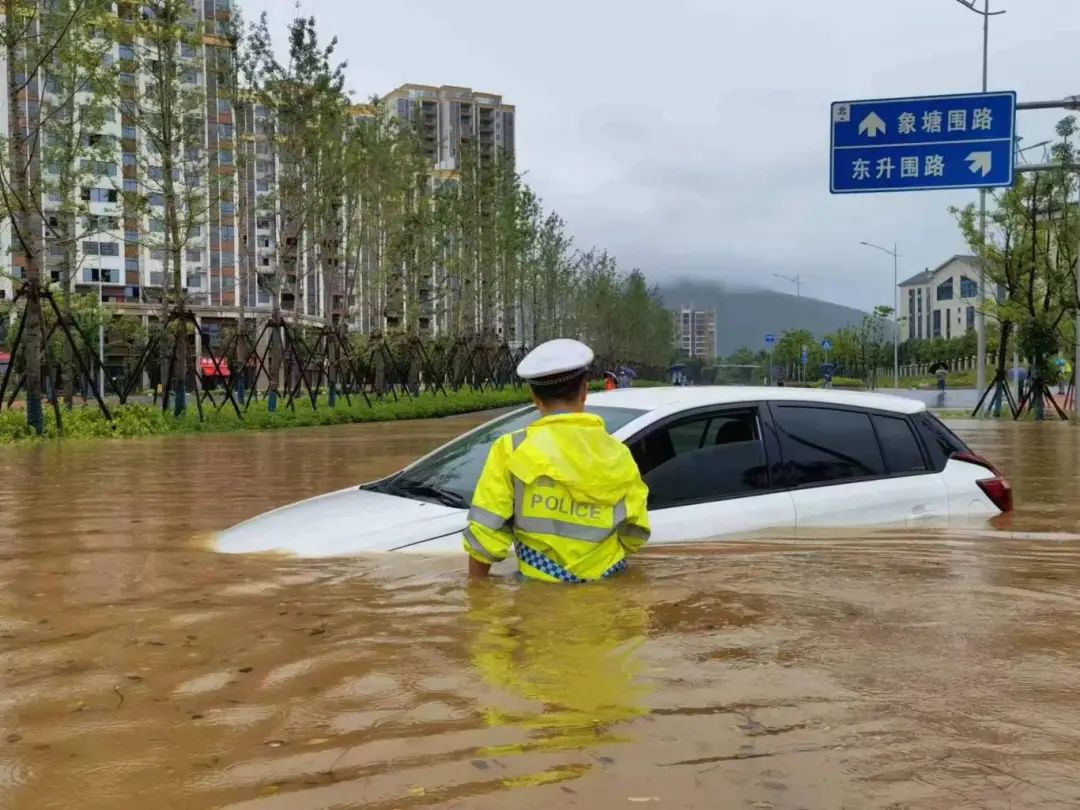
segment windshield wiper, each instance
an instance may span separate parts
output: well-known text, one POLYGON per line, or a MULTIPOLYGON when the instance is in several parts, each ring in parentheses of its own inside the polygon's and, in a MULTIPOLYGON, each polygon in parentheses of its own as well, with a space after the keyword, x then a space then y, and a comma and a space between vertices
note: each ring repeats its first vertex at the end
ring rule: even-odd
POLYGON ((464 497, 452 491, 422 482, 406 479, 400 479, 395 481, 388 482, 381 490, 390 494, 399 494, 427 500, 432 500, 443 505, 455 508, 468 508, 469 504, 464 497))

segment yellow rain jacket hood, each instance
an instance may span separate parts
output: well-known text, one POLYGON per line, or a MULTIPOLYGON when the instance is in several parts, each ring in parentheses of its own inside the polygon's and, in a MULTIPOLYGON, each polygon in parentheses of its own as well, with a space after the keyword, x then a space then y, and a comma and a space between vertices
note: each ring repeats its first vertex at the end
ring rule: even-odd
POLYGON ((475 490, 464 540, 465 550, 479 561, 489 563, 504 559, 514 545, 523 575, 548 581, 579 582, 601 579, 625 569, 625 558, 640 549, 648 539, 647 490, 628 448, 606 432, 602 418, 591 413, 553 414, 538 420, 525 430, 502 436, 493 446, 475 490))

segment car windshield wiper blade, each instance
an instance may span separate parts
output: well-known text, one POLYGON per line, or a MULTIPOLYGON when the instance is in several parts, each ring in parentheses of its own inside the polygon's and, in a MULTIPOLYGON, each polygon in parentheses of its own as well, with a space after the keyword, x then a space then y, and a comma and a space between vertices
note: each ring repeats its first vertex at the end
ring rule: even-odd
POLYGON ((411 495, 423 499, 430 499, 444 505, 456 508, 468 508, 469 504, 464 497, 452 491, 422 482, 406 479, 390 482, 382 490, 391 494, 411 495))

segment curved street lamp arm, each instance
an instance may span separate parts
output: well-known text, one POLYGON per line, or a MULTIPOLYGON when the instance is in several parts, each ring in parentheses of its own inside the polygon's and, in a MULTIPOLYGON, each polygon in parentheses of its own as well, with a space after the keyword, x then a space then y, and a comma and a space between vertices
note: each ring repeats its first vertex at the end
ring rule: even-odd
POLYGON ((981 11, 974 6, 976 0, 955 0, 970 11, 983 17, 992 16, 997 16, 1005 14, 1007 10, 989 11, 981 11))

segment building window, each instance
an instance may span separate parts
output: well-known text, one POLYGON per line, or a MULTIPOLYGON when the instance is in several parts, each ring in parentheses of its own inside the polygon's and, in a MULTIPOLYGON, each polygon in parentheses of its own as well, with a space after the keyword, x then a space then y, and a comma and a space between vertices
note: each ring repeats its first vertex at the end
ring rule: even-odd
POLYGON ((269 192, 270 188, 269 180, 265 179, 259 179, 256 184, 257 192, 269 192))
POLYGON ((220 240, 226 242, 235 240, 235 230, 234 226, 222 226, 220 229, 220 240))
POLYGON ((186 250, 186 260, 189 262, 201 262, 202 258, 202 251, 197 249, 190 249, 190 248, 186 250))
POLYGON ((190 45, 186 43, 181 43, 181 53, 182 57, 189 58, 193 58, 196 54, 195 49, 190 45))
POLYGON ((126 152, 122 154, 122 162, 124 166, 135 166, 137 162, 136 156, 132 153, 126 152))
POLYGON ((163 207, 166 201, 164 193, 155 192, 148 194, 147 201, 150 206, 159 207, 163 207))
POLYGON ((219 114, 223 113, 227 114, 231 112, 231 103, 230 99, 224 98, 219 98, 218 101, 217 106, 219 114))
POLYGON ((88 173, 107 176, 111 177, 116 175, 116 165, 112 163, 102 161, 82 160, 80 164, 81 171, 88 173))
POLYGON ((934 310, 932 318, 933 322, 932 336, 935 338, 941 338, 941 318, 942 314, 941 310, 934 310))
POLYGON ((975 306, 968 306, 966 309, 966 327, 967 331, 973 330, 975 326, 975 306))
POLYGON ((218 155, 218 163, 226 165, 233 163, 233 154, 231 150, 219 150, 218 155))
POLYGON ((961 276, 960 285, 961 298, 968 299, 977 298, 978 294, 978 286, 976 282, 965 276, 961 276))
POLYGON ((119 256, 119 244, 114 242, 83 241, 81 244, 83 255, 108 256, 112 257, 119 256))
POLYGON ((134 231, 126 231, 124 239, 126 244, 134 245, 139 243, 139 236, 138 232, 134 231))
POLYGON ((221 202, 221 211, 222 215, 231 216, 235 214, 235 204, 232 202, 221 202))
POLYGON ((218 124, 218 134, 220 139, 232 139, 233 137, 234 131, 232 126, 228 124, 218 124))
POLYGON ((115 189, 95 188, 87 188, 85 187, 81 189, 81 200, 91 202, 104 202, 115 203, 118 199, 118 193, 115 189))
POLYGON ((133 47, 127 44, 121 44, 119 47, 119 56, 120 60, 135 60, 135 53, 133 47))
POLYGON ((936 287, 936 299, 939 301, 945 301, 952 300, 953 296, 953 279, 950 278, 936 287))
POLYGON ((130 271, 137 272, 139 269, 139 263, 137 258, 125 258, 125 270, 130 271))

